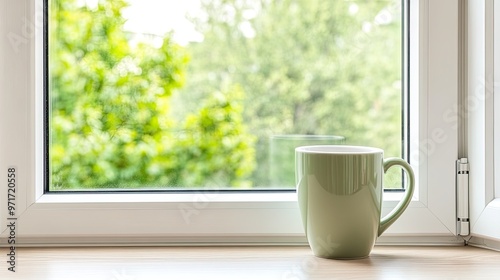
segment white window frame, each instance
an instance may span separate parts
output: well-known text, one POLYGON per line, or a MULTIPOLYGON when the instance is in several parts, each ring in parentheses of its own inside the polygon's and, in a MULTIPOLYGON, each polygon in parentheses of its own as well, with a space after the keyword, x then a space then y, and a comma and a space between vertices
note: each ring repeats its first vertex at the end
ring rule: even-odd
MULTIPOLYGON (((7 181, 7 168, 15 167, 17 171, 16 214, 18 218, 17 243, 23 246, 52 245, 87 245, 244 244, 306 244, 294 192, 286 194, 269 192, 241 193, 206 192, 185 194, 43 194, 43 187, 43 71, 42 0, 19 0, 14 1, 0 1, 0 18, 7 23, 0 25, 0 135, 6 135, 0 139, 0 185, 7 181)), ((417 10, 418 23, 412 23, 411 44, 411 88, 413 93, 412 108, 419 108, 410 112, 411 117, 419 116, 411 125, 412 144, 418 144, 419 149, 410 152, 410 158, 418 174, 419 189, 410 205, 401 218, 379 238, 378 244, 458 244, 464 241, 456 235, 455 194, 455 164, 458 148, 457 125, 458 116, 453 109, 457 102, 458 36, 458 5, 456 0, 411 0, 411 9, 417 10)), ((7 235, 7 209, 3 206, 7 193, 3 184, 0 190, 1 244, 7 235)), ((385 200, 383 213, 388 213, 397 201, 385 200)))
POLYGON ((472 239, 471 243, 475 245, 493 248, 500 250, 500 177, 500 145, 494 142, 500 143, 500 76, 500 2, 491 0, 482 1, 474 0, 469 0, 469 9, 468 20, 469 24, 468 57, 469 70, 468 74, 469 88, 468 109, 469 143, 468 147, 471 166, 470 171, 470 219, 472 239))

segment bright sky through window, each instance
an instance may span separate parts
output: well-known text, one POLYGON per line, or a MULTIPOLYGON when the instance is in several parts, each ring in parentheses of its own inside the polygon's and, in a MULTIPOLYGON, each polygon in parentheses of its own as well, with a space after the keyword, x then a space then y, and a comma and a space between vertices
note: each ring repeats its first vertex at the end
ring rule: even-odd
POLYGON ((199 0, 191 0, 175 1, 169 0, 165 1, 153 0, 128 0, 130 6, 124 9, 123 13, 123 17, 127 20, 124 26, 125 30, 130 32, 142 34, 150 34, 159 36, 163 36, 167 33, 173 31, 173 39, 179 44, 184 45, 190 42, 203 40, 203 35, 196 31, 194 26, 186 17, 190 15, 196 16, 196 11, 200 12, 199 7, 200 3, 199 0))

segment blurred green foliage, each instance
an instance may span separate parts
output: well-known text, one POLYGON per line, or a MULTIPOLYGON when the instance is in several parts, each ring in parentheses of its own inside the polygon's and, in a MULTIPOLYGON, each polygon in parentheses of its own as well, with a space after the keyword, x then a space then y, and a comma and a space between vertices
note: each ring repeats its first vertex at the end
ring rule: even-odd
MULTIPOLYGON (((187 83, 174 97, 177 103, 196 108, 198 99, 223 85, 239 84, 247 94, 244 110, 244 120, 258 140, 256 146, 257 166, 251 178, 256 186, 269 186, 269 140, 275 135, 334 135, 346 137, 345 144, 375 146, 384 149, 386 156, 402 156, 402 47, 401 0, 372 1, 368 0, 348 1, 301 0, 201 0, 205 16, 192 18, 198 32, 204 36, 203 42, 188 44, 192 59, 188 66, 187 83)), ((400 188, 400 173, 393 171, 394 186, 400 188)), ((175 107, 176 115, 182 115, 182 111, 176 111, 175 107)))
MULTIPOLYGON (((401 1, 246 0, 201 0, 202 16, 190 18, 204 40, 180 46, 167 34, 159 48, 146 43, 130 44, 132 34, 124 31, 123 9, 128 5, 125 0, 100 0, 98 6, 90 8, 78 0, 50 0, 49 64, 50 70, 50 151, 51 189, 126 188, 235 187, 269 187, 269 139, 274 135, 337 135, 345 137, 345 144, 369 145, 383 148, 387 156, 401 156, 402 145, 401 68, 401 1)), ((391 175, 399 188, 400 173, 391 175)))
POLYGON ((129 44, 128 34, 123 31, 124 20, 120 14, 126 4, 123 0, 101 1, 94 10, 73 0, 53 0, 51 4, 50 23, 50 137, 51 189, 121 188, 158 187, 203 187, 206 180, 217 180, 217 184, 232 186, 245 186, 254 166, 253 136, 248 134, 242 120, 242 105, 243 91, 235 87, 226 92, 210 95, 198 111, 179 124, 169 117, 171 93, 184 84, 186 66, 189 61, 188 53, 167 36, 159 48, 143 43, 133 47, 129 44))
POLYGON ((243 108, 242 103, 244 94, 241 88, 235 86, 225 92, 216 92, 210 95, 197 113, 188 115, 184 124, 185 135, 178 142, 178 147, 173 148, 178 152, 176 156, 183 164, 178 173, 184 180, 186 186, 198 186, 210 183, 215 184, 219 187, 222 185, 234 187, 251 187, 253 182, 241 180, 255 169, 255 152, 254 147, 255 137, 246 131, 242 116, 243 108))

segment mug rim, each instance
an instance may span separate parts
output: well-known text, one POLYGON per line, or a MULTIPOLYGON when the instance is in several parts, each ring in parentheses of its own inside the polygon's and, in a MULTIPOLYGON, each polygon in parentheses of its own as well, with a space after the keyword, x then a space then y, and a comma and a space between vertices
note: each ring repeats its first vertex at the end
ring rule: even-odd
POLYGON ((375 154, 382 153, 383 155, 383 150, 379 148, 364 146, 340 145, 311 145, 307 146, 301 146, 296 148, 295 151, 299 153, 312 154, 342 154, 346 155, 351 154, 375 154))

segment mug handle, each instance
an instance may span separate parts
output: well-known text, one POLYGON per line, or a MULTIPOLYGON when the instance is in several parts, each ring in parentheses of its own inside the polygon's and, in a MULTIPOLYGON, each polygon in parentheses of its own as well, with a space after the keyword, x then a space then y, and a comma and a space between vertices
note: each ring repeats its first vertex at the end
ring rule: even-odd
POLYGON ((383 165, 384 169, 384 173, 393 166, 398 165, 402 167, 406 171, 407 177, 409 181, 408 187, 405 192, 403 199, 401 200, 391 212, 381 219, 378 232, 378 237, 391 225, 398 219, 410 203, 413 195, 415 184, 415 180, 413 170, 409 164, 405 161, 399 158, 389 158, 384 160, 383 165))

